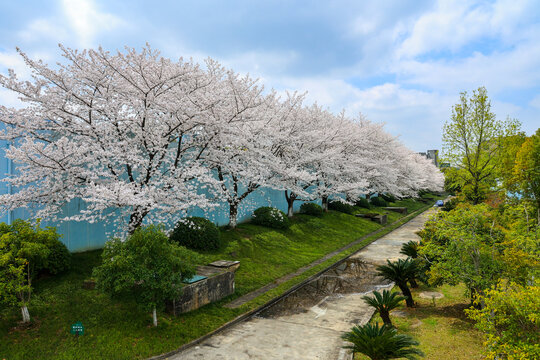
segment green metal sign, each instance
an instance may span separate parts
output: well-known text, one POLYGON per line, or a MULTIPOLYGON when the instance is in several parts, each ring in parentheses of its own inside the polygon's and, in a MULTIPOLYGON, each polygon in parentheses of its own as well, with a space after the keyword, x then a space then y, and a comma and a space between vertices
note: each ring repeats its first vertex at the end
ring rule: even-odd
POLYGON ((79 321, 71 325, 70 333, 74 335, 84 335, 84 327, 82 323, 82 322, 79 321))

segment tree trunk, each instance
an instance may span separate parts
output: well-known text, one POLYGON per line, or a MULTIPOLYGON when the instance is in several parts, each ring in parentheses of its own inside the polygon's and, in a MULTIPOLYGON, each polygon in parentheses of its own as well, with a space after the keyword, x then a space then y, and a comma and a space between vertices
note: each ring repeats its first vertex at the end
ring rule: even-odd
POLYGON ((379 310, 379 314, 384 323, 385 324, 389 326, 393 327, 393 325, 391 321, 389 316, 389 312, 385 310, 379 310))
POLYGON ((136 229, 140 227, 142 224, 144 217, 148 214, 148 210, 144 210, 140 209, 142 208, 136 207, 131 214, 128 226, 128 235, 132 235, 136 229))
POLYGON ((238 204, 236 203, 230 203, 229 223, 229 227, 234 229, 235 227, 236 229, 237 222, 238 204))
POLYGON ((292 200, 289 204, 288 202, 288 210, 287 215, 289 218, 293 217, 293 202, 292 200))
POLYGON ((328 196, 322 196, 322 208, 324 212, 328 212, 328 196))
POLYGON ((410 278, 409 281, 411 288, 417 288, 419 287, 417 281, 416 283, 416 279, 414 278, 410 278))
POLYGON ((29 312, 26 305, 25 305, 21 307, 21 310, 23 319, 23 323, 27 323, 30 322, 30 317, 29 312))
POLYGON ((477 181, 475 179, 475 186, 474 184, 473 194, 474 198, 473 201, 473 205, 477 205, 479 202, 479 186, 477 181))
POLYGON ((415 306, 414 303, 412 296, 412 294, 406 283, 404 284, 397 284, 401 291, 404 297, 405 295, 406 299, 406 306, 409 307, 413 307, 415 306))
POLYGON ((472 306, 476 309, 481 310, 485 307, 485 303, 482 298, 477 304, 475 301, 474 301, 477 294, 481 295, 482 293, 482 291, 475 288, 471 288, 470 290, 471 302, 471 306, 472 306))
POLYGON ((154 327, 157 327, 158 324, 156 311, 156 307, 154 306, 152 314, 153 316, 153 323, 154 327))
POLYGON ((285 189, 285 195, 288 206, 287 216, 290 218, 291 217, 293 217, 293 206, 295 199, 296 201, 296 196, 295 194, 291 192, 289 196, 287 189, 286 191, 285 189))

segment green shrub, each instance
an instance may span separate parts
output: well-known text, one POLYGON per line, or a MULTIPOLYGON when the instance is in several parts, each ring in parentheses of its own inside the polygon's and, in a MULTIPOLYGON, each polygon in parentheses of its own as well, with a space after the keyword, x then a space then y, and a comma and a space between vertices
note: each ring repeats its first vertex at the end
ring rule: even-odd
POLYGON ((303 203, 300 208, 300 212, 307 215, 317 216, 321 216, 323 215, 323 211, 322 207, 315 203, 303 203))
POLYGON ((456 197, 454 197, 449 200, 445 201, 443 206, 441 209, 444 211, 450 211, 454 209, 459 203, 459 199, 456 197))
POLYGON ((372 205, 378 207, 385 207, 389 205, 387 203, 383 198, 379 196, 377 197, 371 198, 370 202, 371 204, 372 205))
POLYGON ((53 238, 47 240, 45 244, 50 251, 47 262, 44 266, 44 270, 46 270, 51 274, 56 274, 61 273, 71 268, 71 254, 63 243, 57 239, 51 239, 53 238))
POLYGON ((351 205, 338 201, 331 201, 328 206, 330 210, 332 210, 348 214, 353 214, 354 212, 354 207, 351 205))
POLYGON ((355 206, 356 206, 364 208, 369 209, 370 207, 369 201, 365 198, 360 198, 356 201, 355 206))
POLYGON ((34 259, 26 258, 32 265, 32 275, 34 276, 46 271, 51 274, 58 274, 71 268, 71 254, 63 243, 59 240, 61 235, 57 233, 56 228, 52 227, 41 228, 39 220, 34 223, 20 219, 15 219, 11 225, 2 223, 0 227, 0 235, 9 234, 5 239, 6 243, 3 250, 10 248, 22 246, 27 248, 33 245, 21 245, 24 244, 38 244, 45 249, 46 255, 38 257, 34 259))
POLYGON ((387 203, 391 203, 396 201, 396 197, 391 194, 380 194, 380 198, 381 196, 387 203))
POLYGON ((286 229, 290 227, 290 222, 285 213, 276 208, 270 207, 260 207, 254 211, 252 218, 252 222, 255 224, 272 228, 279 229, 286 229))
POLYGON ((220 233, 216 225, 207 219, 200 217, 189 217, 179 221, 170 236, 170 240, 191 249, 207 251, 220 249, 221 244, 220 233))

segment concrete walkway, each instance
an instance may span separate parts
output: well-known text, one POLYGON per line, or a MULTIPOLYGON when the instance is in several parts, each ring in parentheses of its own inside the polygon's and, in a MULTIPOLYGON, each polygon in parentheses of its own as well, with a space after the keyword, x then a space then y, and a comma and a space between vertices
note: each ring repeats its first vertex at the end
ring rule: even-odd
POLYGON ((297 294, 291 295, 263 313, 211 337, 197 346, 175 355, 170 359, 236 359, 351 359, 350 354, 342 348, 344 344, 341 338, 342 333, 349 330, 354 325, 368 323, 373 313, 372 308, 366 306, 361 297, 376 289, 392 287, 375 276, 375 266, 386 263, 386 259, 396 259, 404 256, 399 253, 402 243, 419 239, 416 233, 435 210, 431 209, 416 217, 402 226, 377 240, 351 257, 350 261, 335 273, 324 275, 311 286, 300 289, 297 294))

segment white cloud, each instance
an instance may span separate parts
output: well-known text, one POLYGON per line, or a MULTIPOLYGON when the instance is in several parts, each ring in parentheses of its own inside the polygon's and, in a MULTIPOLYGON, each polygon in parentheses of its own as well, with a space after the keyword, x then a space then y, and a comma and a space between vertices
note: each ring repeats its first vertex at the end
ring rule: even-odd
POLYGON ((66 19, 77 36, 79 45, 83 47, 90 47, 94 46, 95 37, 100 33, 110 31, 121 25, 125 25, 124 21, 118 17, 112 14, 99 11, 92 0, 62 0, 64 14, 66 19))
POLYGON ((29 24, 24 30, 20 31, 18 35, 23 41, 28 42, 36 42, 42 39, 55 39, 56 42, 60 42, 68 38, 69 34, 67 30, 63 27, 59 26, 52 21, 48 19, 36 19, 29 24))
POLYGON ((405 83, 425 86, 432 89, 438 89, 439 91, 456 92, 485 85, 490 91, 495 92, 511 89, 528 88, 536 86, 540 81, 540 42, 531 42, 519 46, 509 51, 503 52, 497 52, 487 55, 477 52, 471 57, 456 60, 452 59, 448 60, 426 61, 410 60, 397 63, 395 71, 402 75, 402 79, 405 83))
POLYGON ((522 0, 515 1, 501 0, 494 3, 481 2, 440 0, 434 10, 424 14, 416 21, 409 36, 402 43, 396 53, 401 57, 413 57, 431 52, 446 51, 456 52, 472 42, 485 38, 489 38, 511 44, 520 38, 520 31, 516 31, 527 17, 533 12, 536 5, 532 1, 522 0))

